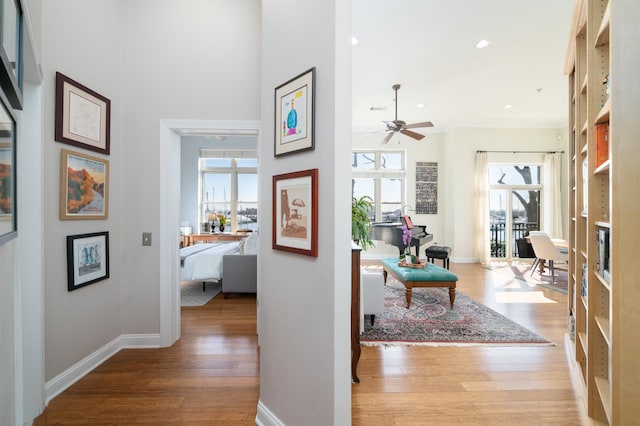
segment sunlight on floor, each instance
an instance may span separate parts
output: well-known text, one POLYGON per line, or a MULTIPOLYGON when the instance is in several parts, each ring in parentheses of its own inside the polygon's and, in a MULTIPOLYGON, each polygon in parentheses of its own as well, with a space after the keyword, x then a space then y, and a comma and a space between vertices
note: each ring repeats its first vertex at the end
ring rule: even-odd
POLYGON ((546 298, 543 293, 539 291, 528 291, 526 292, 496 292, 495 294, 496 302, 501 303, 537 303, 535 304, 544 303, 557 303, 556 301, 546 298))

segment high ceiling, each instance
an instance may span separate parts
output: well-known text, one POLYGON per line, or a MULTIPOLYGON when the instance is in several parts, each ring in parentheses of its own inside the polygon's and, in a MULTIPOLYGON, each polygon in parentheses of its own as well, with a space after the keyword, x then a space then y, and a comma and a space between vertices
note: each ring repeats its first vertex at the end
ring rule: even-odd
POLYGON ((358 132, 385 131, 383 122, 395 119, 392 84, 401 83, 398 95, 398 118, 408 123, 432 121, 436 127, 429 129, 413 129, 420 133, 441 132, 454 127, 486 127, 559 128, 567 124, 567 78, 563 73, 574 0, 353 0, 353 34, 360 42, 353 47, 353 74, 352 85, 353 131, 358 132), (479 49, 474 46, 481 38, 491 41, 487 48, 479 49), (425 104, 423 108, 416 107, 419 102, 425 104), (371 111, 371 107, 387 109, 371 111))

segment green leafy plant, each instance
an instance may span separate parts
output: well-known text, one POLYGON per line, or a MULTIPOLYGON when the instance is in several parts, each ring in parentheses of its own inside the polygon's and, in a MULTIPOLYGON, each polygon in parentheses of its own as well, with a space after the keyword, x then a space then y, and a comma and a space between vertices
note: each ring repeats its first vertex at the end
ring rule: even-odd
POLYGON ((227 220, 226 215, 224 214, 219 214, 218 217, 219 224, 223 226, 226 224, 227 220))
POLYGON ((374 206, 371 198, 367 196, 363 196, 358 199, 352 196, 352 239, 355 241, 365 250, 370 247, 374 247, 374 244, 370 238, 371 222, 368 215, 374 206))

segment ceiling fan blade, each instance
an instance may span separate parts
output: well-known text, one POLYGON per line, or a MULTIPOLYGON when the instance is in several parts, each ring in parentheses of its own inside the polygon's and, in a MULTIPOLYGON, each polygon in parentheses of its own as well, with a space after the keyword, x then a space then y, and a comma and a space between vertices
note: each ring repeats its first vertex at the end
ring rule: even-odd
POLYGON ((432 122, 428 121, 427 122, 423 122, 410 124, 404 126, 405 129, 419 128, 432 127, 434 126, 432 122))
POLYGON ((419 140, 423 139, 426 136, 409 130, 401 130, 401 133, 412 138, 419 140))
POLYGON ((390 132, 384 139, 381 144, 387 144, 394 134, 394 132, 390 132))

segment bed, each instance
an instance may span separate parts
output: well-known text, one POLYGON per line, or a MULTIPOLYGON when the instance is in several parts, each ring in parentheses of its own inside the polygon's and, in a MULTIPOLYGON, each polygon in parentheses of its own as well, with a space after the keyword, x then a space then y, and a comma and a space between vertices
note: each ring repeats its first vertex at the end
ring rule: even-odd
POLYGON ((222 280, 222 274, 223 256, 231 254, 240 254, 239 241, 231 242, 206 243, 180 248, 180 281, 201 281, 205 282, 218 281, 222 280))

